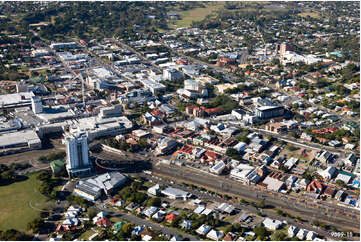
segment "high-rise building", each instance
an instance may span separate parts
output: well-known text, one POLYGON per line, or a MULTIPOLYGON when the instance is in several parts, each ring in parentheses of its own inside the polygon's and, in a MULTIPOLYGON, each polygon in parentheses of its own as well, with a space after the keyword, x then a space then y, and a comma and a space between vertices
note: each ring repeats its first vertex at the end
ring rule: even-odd
POLYGON ((74 177, 83 176, 91 173, 91 165, 89 161, 88 152, 88 144, 87 137, 85 133, 79 133, 75 134, 72 134, 65 137, 64 142, 66 146, 66 153, 67 155, 66 168, 70 177, 74 177))
POLYGON ((34 98, 33 96, 31 100, 32 108, 33 112, 36 114, 43 112, 43 109, 42 102, 41 98, 39 98, 34 96, 34 98))
POLYGON ((280 48, 280 55, 282 56, 284 55, 286 51, 292 51, 294 50, 294 46, 293 46, 286 42, 282 42, 284 43, 281 43, 280 48))

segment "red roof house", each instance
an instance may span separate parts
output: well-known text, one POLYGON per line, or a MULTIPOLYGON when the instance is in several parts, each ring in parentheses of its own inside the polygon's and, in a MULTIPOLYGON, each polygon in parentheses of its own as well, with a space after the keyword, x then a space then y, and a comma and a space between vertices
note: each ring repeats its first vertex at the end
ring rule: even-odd
POLYGON ((96 222, 97 226, 102 227, 109 227, 111 225, 111 221, 107 218, 103 217, 101 218, 96 222))
POLYGON ((315 193, 321 194, 325 188, 325 186, 321 181, 317 180, 313 180, 312 182, 308 184, 306 190, 310 192, 315 193))
POLYGON ((179 216, 177 215, 176 215, 173 213, 170 214, 165 217, 165 220, 168 222, 172 222, 179 216))

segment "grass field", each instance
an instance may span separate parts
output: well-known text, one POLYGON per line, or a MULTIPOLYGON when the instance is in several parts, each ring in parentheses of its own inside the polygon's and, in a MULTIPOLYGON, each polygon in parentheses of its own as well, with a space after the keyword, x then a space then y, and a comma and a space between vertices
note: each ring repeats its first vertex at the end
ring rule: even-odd
POLYGON ((34 173, 28 176, 30 178, 24 181, 18 182, 5 186, 0 186, 0 230, 4 230, 13 228, 22 231, 26 231, 26 227, 27 223, 38 216, 39 212, 34 210, 28 206, 31 199, 33 206, 40 208, 42 207, 40 206, 46 202, 46 197, 41 194, 37 189, 40 183, 36 178, 37 173, 34 173))
POLYGON ((206 8, 195 8, 190 10, 184 11, 176 11, 174 12, 180 15, 182 19, 180 20, 176 20, 174 26, 171 22, 169 25, 170 28, 173 28, 188 27, 191 25, 192 21, 198 21, 202 20, 208 15, 215 11, 220 9, 224 7, 224 2, 214 2, 207 4, 206 8))
POLYGON ((79 238, 79 240, 88 240, 90 236, 91 236, 96 233, 92 230, 90 229, 88 230, 82 234, 79 238))
POLYGON ((320 17, 319 13, 315 12, 304 12, 297 14, 302 17, 304 17, 311 16, 309 17, 314 18, 316 19, 320 18, 320 17))

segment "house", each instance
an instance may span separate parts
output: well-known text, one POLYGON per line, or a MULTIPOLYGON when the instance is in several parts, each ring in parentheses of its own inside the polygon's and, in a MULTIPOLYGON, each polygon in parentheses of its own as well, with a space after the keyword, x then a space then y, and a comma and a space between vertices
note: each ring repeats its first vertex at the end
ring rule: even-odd
POLYGON ((218 241, 219 240, 223 237, 224 234, 223 231, 218 231, 214 229, 212 229, 207 235, 206 237, 210 239, 218 241))
POLYGON ((188 229, 186 230, 191 229, 192 223, 192 221, 188 220, 183 220, 181 224, 180 225, 182 229, 188 229))
POLYGON ((289 170, 295 166, 298 161, 298 159, 294 157, 291 157, 291 158, 287 160, 284 164, 285 167, 289 170))
POLYGON ((165 215, 165 220, 170 223, 174 221, 174 220, 179 216, 174 213, 172 213, 170 214, 166 216, 165 215))
POLYGON ((240 222, 244 222, 248 220, 250 218, 252 218, 250 215, 244 212, 240 215, 239 220, 240 218, 240 222))
POLYGON ((104 217, 103 217, 99 219, 96 223, 98 227, 102 227, 106 228, 110 226, 111 226, 111 222, 108 218, 104 217))
POLYGON ((233 145, 233 149, 237 150, 239 152, 243 152, 246 148, 247 144, 243 142, 241 142, 237 143, 234 147, 233 145))
POLYGON ((324 152, 319 153, 317 157, 316 155, 316 159, 324 163, 327 163, 331 161, 333 157, 332 153, 331 153, 327 151, 322 151, 324 152))
POLYGON ((335 189, 330 186, 326 186, 328 187, 324 190, 324 195, 328 196, 327 197, 331 198, 335 195, 336 191, 335 189))
POLYGON ((279 192, 285 187, 285 183, 284 182, 270 176, 267 176, 262 183, 267 185, 267 189, 274 191, 279 192))
POLYGON ((303 132, 300 137, 300 139, 310 142, 312 141, 312 136, 307 134, 308 133, 303 132))
POLYGON ((197 233, 201 235, 205 235, 211 230, 211 226, 203 224, 196 230, 197 233))
POLYGON ((164 218, 166 213, 164 211, 161 210, 157 211, 157 212, 153 214, 152 219, 155 219, 156 221, 161 222, 164 218))
POLYGON ((345 165, 348 166, 353 166, 355 163, 356 165, 356 163, 358 159, 356 155, 352 153, 350 154, 343 160, 345 165))
POLYGON ((216 209, 222 213, 232 214, 234 212, 235 208, 234 206, 226 203, 223 203, 219 205, 216 209))
POLYGON ((299 228, 292 225, 290 225, 288 229, 288 237, 292 238, 292 237, 296 236, 297 232, 298 232, 299 228))
POLYGON ((139 207, 139 205, 133 202, 129 203, 131 204, 127 204, 129 205, 125 207, 126 209, 126 210, 130 211, 134 211, 135 209, 139 207))
POLYGON ((140 234, 145 228, 144 226, 137 226, 133 229, 132 234, 137 235, 139 236, 140 234))
POLYGON ((172 241, 180 241, 181 239, 175 236, 174 236, 169 240, 172 241))
POLYGON ((335 181, 339 180, 344 182, 346 185, 349 184, 353 177, 352 175, 346 172, 342 171, 341 170, 335 179, 335 181))
POLYGON ((343 190, 338 190, 336 194, 335 195, 335 199, 339 200, 337 201, 342 201, 346 194, 345 193, 343 190))
POLYGON ((309 192, 314 193, 321 194, 325 188, 325 186, 322 182, 317 180, 314 180, 308 184, 306 190, 309 192))
POLYGON ((153 237, 147 234, 143 235, 141 235, 142 242, 143 241, 151 241, 153 237))
POLYGON ((152 206, 148 208, 143 211, 143 214, 147 217, 149 218, 153 216, 152 215, 156 213, 159 209, 156 207, 152 206))
POLYGON ((126 223, 122 221, 118 221, 120 222, 116 222, 113 226, 113 232, 116 233, 117 233, 121 230, 122 230, 123 227, 126 223))
POLYGON ((290 187, 292 187, 294 183, 298 180, 298 177, 297 177, 293 175, 292 175, 288 177, 286 181, 286 185, 290 187))
POLYGON ((306 240, 313 240, 317 237, 317 233, 313 232, 314 231, 309 231, 306 236, 306 240))
POLYGON ((295 185, 299 188, 303 190, 306 190, 308 185, 310 182, 309 180, 302 178, 304 179, 298 179, 295 183, 295 185))
POLYGON ((308 232, 307 230, 301 228, 297 234, 297 236, 296 234, 297 238, 301 239, 299 240, 304 240, 304 239, 308 232))
POLYGON ((234 233, 230 232, 229 231, 223 239, 223 241, 236 241, 238 237, 239 236, 234 233))
POLYGON ((147 228, 146 228, 142 230, 139 235, 141 236, 142 241, 148 241, 153 240, 151 239, 157 235, 152 231, 147 228))
POLYGON ((337 169, 334 167, 330 166, 328 167, 324 170, 320 171, 318 171, 318 174, 326 181, 328 181, 335 177, 336 173, 337 173, 337 169))
POLYGON ((213 212, 213 210, 211 209, 206 208, 201 214, 202 215, 206 215, 207 216, 213 212))
POLYGON ((214 173, 218 175, 222 173, 222 172, 226 166, 224 162, 223 161, 219 161, 219 162, 214 165, 214 166, 209 169, 211 173, 214 173))
POLYGON ((193 212, 197 214, 201 214, 205 209, 205 206, 203 205, 199 205, 193 212))
POLYGON ((271 219, 267 217, 262 223, 265 227, 266 228, 271 230, 275 230, 279 229, 282 225, 282 222, 278 220, 271 219))
POLYGON ((98 220, 102 219, 100 218, 105 218, 106 217, 106 213, 105 213, 102 211, 100 212, 92 219, 94 224, 96 224, 98 220))

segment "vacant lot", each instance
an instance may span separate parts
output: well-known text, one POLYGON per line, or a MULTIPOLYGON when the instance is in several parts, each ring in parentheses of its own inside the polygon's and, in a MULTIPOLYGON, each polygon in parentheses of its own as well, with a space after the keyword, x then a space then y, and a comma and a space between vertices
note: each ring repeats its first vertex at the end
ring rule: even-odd
POLYGON ((317 12, 313 12, 307 11, 308 12, 303 12, 298 14, 299 16, 304 17, 310 16, 312 18, 316 18, 316 19, 320 18, 320 16, 317 12))
POLYGON ((191 25, 192 21, 198 21, 202 20, 208 15, 215 11, 220 9, 224 7, 224 2, 214 2, 207 4, 206 8, 195 8, 190 10, 184 11, 175 11, 175 13, 177 13, 181 16, 182 20, 177 20, 174 25, 170 24, 169 27, 172 28, 188 27, 191 25))
POLYGON ((31 201, 33 206, 37 208, 42 208, 44 203, 46 202, 46 197, 41 194, 38 190, 39 184, 40 184, 36 177, 38 173, 34 173, 29 175, 27 180, 14 183, 10 185, 4 186, 0 186, 0 230, 4 230, 13 228, 22 231, 26 231, 26 227, 27 223, 38 216, 39 216, 39 212, 32 209, 29 205, 29 201, 31 201))

